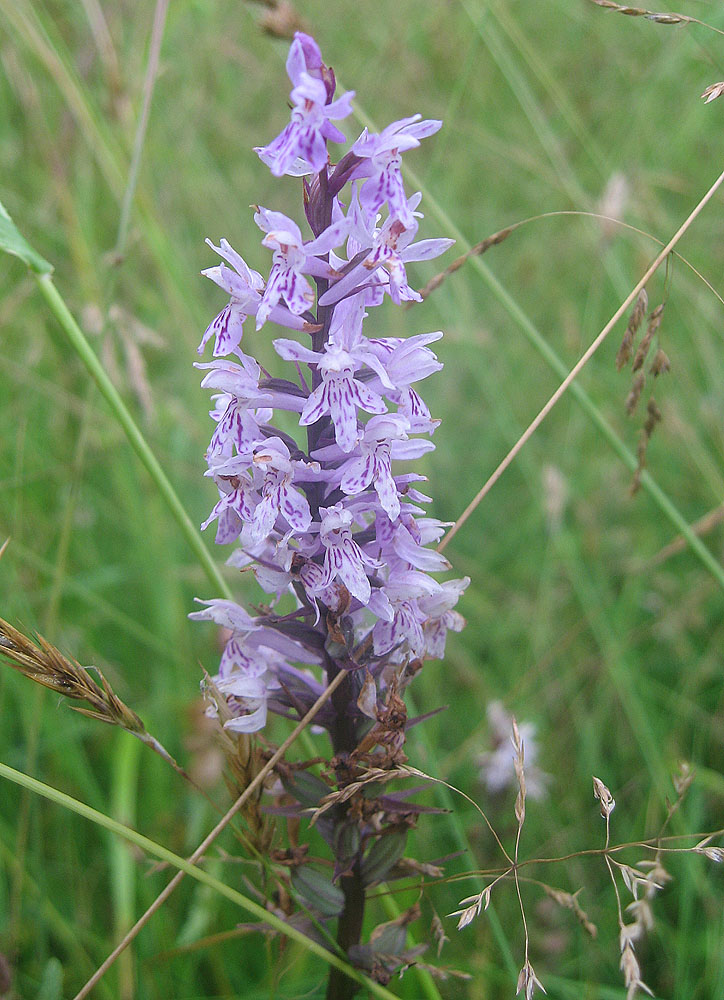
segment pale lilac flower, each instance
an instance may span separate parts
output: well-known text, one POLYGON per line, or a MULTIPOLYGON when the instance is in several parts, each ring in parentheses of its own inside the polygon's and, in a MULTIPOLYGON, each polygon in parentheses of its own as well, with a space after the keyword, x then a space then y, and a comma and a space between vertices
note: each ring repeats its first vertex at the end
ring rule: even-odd
POLYGON ((307 426, 315 423, 328 413, 334 422, 335 436, 338 445, 345 452, 350 452, 358 441, 357 412, 358 408, 374 414, 384 413, 387 408, 381 396, 354 377, 354 373, 363 365, 364 359, 354 355, 356 351, 348 352, 334 344, 327 344, 323 353, 312 351, 290 340, 274 340, 274 347, 282 358, 315 365, 321 374, 322 382, 310 395, 301 412, 300 425, 307 426))
MULTIPOLYGON (((413 243, 418 227, 416 210, 422 195, 418 193, 407 201, 408 213, 412 218, 412 223, 406 226, 398 216, 390 215, 381 228, 377 228, 360 206, 358 199, 354 196, 349 212, 353 225, 351 233, 355 255, 359 251, 355 248, 371 250, 364 260, 333 285, 320 299, 320 305, 326 305, 339 300, 372 274, 380 281, 379 273, 383 268, 387 273, 386 289, 396 305, 403 301, 421 301, 421 296, 408 285, 405 264, 409 262, 434 259, 446 251, 456 241, 448 239, 429 239, 413 243)), ((349 247, 348 254, 353 257, 353 250, 349 247)))
POLYGON ((412 383, 422 380, 443 367, 434 353, 425 346, 440 339, 443 335, 441 331, 415 336, 405 339, 399 338, 375 339, 368 342, 371 349, 377 356, 384 367, 389 381, 395 388, 391 391, 385 391, 385 395, 398 406, 398 411, 408 419, 411 433, 433 433, 439 424, 439 420, 433 420, 427 406, 416 391, 412 387, 412 383))
POLYGON ((196 598, 196 602, 204 606, 203 610, 193 612, 188 615, 189 619, 200 621, 212 621, 222 627, 239 634, 247 634, 258 629, 259 625, 241 606, 231 600, 221 599, 203 600, 196 598))
POLYGON ((395 520, 400 512, 400 503, 391 469, 391 450, 393 441, 406 441, 408 424, 405 418, 394 414, 385 414, 380 416, 374 416, 366 423, 360 443, 361 456, 346 463, 342 468, 340 487, 345 494, 354 495, 362 493, 369 484, 373 484, 381 504, 391 519, 395 520))
POLYGON ((203 531, 215 520, 219 520, 216 539, 217 544, 225 544, 236 539, 241 531, 242 522, 253 522, 255 509, 259 501, 258 484, 249 472, 249 457, 239 455, 217 462, 205 475, 213 475, 221 497, 201 526, 203 531))
MULTIPOLYGON (((265 726, 267 718, 267 704, 269 693, 279 689, 280 685, 277 675, 278 670, 285 662, 284 657, 274 649, 261 645, 249 651, 243 639, 232 637, 226 644, 220 663, 219 674, 212 679, 216 691, 225 698, 227 710, 232 711, 232 717, 224 723, 224 728, 240 733, 254 733, 265 726)), ((218 707, 212 704, 207 709, 207 715, 218 716, 218 707)))
POLYGON ((423 572, 443 572, 450 569, 450 564, 444 555, 428 547, 440 539, 446 525, 436 519, 416 517, 409 511, 402 511, 396 522, 390 521, 386 514, 378 514, 375 523, 376 540, 380 548, 381 556, 392 570, 414 568, 423 572))
POLYGON ((423 628, 426 645, 426 655, 431 659, 443 659, 445 652, 446 637, 449 630, 460 632, 465 625, 465 619, 454 609, 460 597, 470 583, 469 576, 461 579, 446 581, 442 583, 439 591, 429 596, 421 598, 418 603, 420 610, 427 616, 423 628))
POLYGON ((295 552, 285 541, 276 541, 268 536, 260 540, 253 540, 249 533, 247 537, 246 528, 242 530, 241 539, 242 545, 236 549, 226 561, 227 565, 241 570, 250 567, 259 585, 268 594, 275 596, 270 605, 274 606, 284 595, 292 592, 292 575, 290 571, 295 552))
MULTIPOLYGON (((263 279, 259 273, 250 269, 242 258, 225 239, 221 239, 219 248, 207 239, 206 243, 218 254, 232 265, 233 270, 223 264, 204 269, 201 273, 210 279, 230 295, 229 303, 224 307, 207 328, 197 350, 201 355, 210 337, 215 335, 214 357, 236 354, 245 366, 249 361, 240 348, 244 322, 248 315, 256 315, 262 301, 263 279)), ((293 329, 302 330, 314 329, 308 323, 285 308, 277 306, 278 296, 271 309, 266 311, 273 321, 293 329)))
MULTIPOLYGON (((279 515, 288 523, 291 532, 302 533, 309 528, 312 518, 308 502, 302 494, 292 486, 295 470, 306 463, 291 460, 289 449, 279 437, 272 437, 256 448, 253 457, 253 464, 264 472, 264 478, 260 488, 261 498, 254 512, 252 520, 252 537, 260 540, 268 537, 279 515)), ((320 467, 315 463, 317 472, 320 467)))
POLYGON ((418 114, 389 124, 379 135, 370 135, 366 128, 352 147, 353 154, 370 161, 355 172, 355 177, 367 176, 360 191, 360 202, 369 213, 375 212, 387 202, 391 216, 397 216, 406 227, 412 227, 414 219, 408 205, 400 170, 402 152, 419 146, 420 139, 436 133, 443 123, 439 120, 421 120, 418 114))
POLYGON ((321 523, 320 530, 320 539, 325 549, 324 572, 318 587, 326 587, 337 578, 346 586, 350 593, 363 604, 367 604, 370 597, 370 584, 365 567, 375 568, 378 564, 364 553, 352 536, 351 528, 354 516, 339 503, 329 508, 320 508, 321 523))
POLYGON ((294 86, 290 96, 293 105, 290 124, 267 146, 254 149, 276 177, 286 174, 297 176, 322 170, 328 163, 327 140, 339 143, 345 141, 345 136, 331 122, 345 117, 351 113, 351 102, 354 92, 349 92, 332 102, 328 86, 322 78, 324 69, 316 42, 308 36, 297 32, 290 48, 286 66, 288 75, 294 86))
POLYGON ((425 641, 422 627, 426 616, 419 606, 418 599, 436 593, 441 586, 425 574, 414 570, 392 571, 383 589, 393 609, 393 617, 391 621, 378 621, 373 630, 374 651, 378 656, 386 653, 400 645, 414 657, 422 658, 425 650, 425 641))
POLYGON ((257 225, 266 234, 261 244, 273 250, 273 264, 265 290, 257 310, 257 330, 264 324, 282 297, 292 314, 299 315, 310 309, 315 299, 314 291, 303 274, 308 274, 329 278, 334 274, 328 263, 318 259, 317 254, 325 254, 343 241, 347 227, 346 219, 333 224, 316 239, 305 244, 299 228, 295 222, 281 213, 258 207, 254 217, 257 225))
POLYGON ((239 347, 242 338, 243 324, 248 314, 256 312, 261 299, 260 292, 264 285, 261 275, 248 267, 243 259, 230 245, 227 240, 221 238, 219 248, 207 239, 206 243, 218 254, 232 265, 234 272, 223 264, 205 269, 201 273, 212 280, 230 295, 230 301, 214 319, 207 328, 197 350, 199 354, 203 353, 205 345, 212 335, 215 336, 214 356, 225 356, 231 353, 241 354, 239 347))
POLYGON ((259 367, 250 359, 246 359, 249 364, 245 368, 230 361, 222 360, 206 364, 197 363, 196 367, 209 372, 201 382, 202 387, 222 390, 222 396, 217 397, 217 410, 211 414, 217 419, 217 426, 212 437, 207 454, 209 461, 231 457, 235 448, 238 454, 247 453, 262 435, 258 424, 271 418, 272 410, 262 405, 271 401, 273 396, 259 389, 259 367), (251 363, 256 368, 255 373, 251 367, 251 363))

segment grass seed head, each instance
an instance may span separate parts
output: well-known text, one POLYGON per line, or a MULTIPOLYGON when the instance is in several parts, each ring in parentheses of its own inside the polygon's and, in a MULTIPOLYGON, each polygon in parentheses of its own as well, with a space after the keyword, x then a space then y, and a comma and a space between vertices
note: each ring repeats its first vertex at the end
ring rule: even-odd
POLYGON ((526 962, 520 972, 517 984, 516 995, 520 994, 523 989, 525 1000, 532 1000, 533 995, 535 990, 538 989, 546 995, 546 990, 536 975, 530 962, 526 958, 526 962))
POLYGON ((649 373, 654 377, 658 377, 660 374, 664 374, 670 371, 671 364, 669 359, 665 352, 660 347, 654 356, 653 360, 649 369, 649 373))
POLYGON ((602 817, 607 819, 611 814, 615 807, 615 801, 608 788, 599 778, 593 776, 593 784, 594 796, 600 803, 602 817))
POLYGON ((721 96, 724 92, 724 82, 718 82, 718 83, 708 86, 702 94, 701 97, 705 99, 705 103, 709 103, 721 96))

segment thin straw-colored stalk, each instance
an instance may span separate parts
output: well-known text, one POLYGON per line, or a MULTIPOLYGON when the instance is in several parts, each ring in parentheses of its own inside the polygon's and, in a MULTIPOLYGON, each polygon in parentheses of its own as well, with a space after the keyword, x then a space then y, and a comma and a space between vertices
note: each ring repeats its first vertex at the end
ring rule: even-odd
MULTIPOLYGON (((96 162, 112 195, 120 204, 127 184, 128 169, 125 155, 117 138, 83 80, 78 75, 63 39, 56 26, 39 3, 37 8, 26 0, 0 0, 0 9, 18 37, 45 69, 65 101, 86 142, 90 157, 96 162)), ((175 246, 171 244, 167 231, 157 213, 157 207, 141 185, 136 194, 137 211, 143 223, 144 240, 158 266, 158 272, 172 308, 177 311, 181 303, 186 315, 200 315, 198 305, 192 294, 175 246)))

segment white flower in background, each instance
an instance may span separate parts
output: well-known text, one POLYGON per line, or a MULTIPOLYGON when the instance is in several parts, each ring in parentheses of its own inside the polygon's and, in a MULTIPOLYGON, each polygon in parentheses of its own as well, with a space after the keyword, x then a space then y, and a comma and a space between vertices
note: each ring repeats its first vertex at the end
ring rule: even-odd
MULTIPOLYGON (((480 780, 485 783, 488 791, 493 794, 501 792, 508 787, 517 787, 517 779, 514 764, 515 753, 511 740, 512 724, 513 718, 505 709, 501 701, 493 701, 488 704, 486 711, 493 749, 479 755, 477 759, 480 780)), ((550 776, 537 767, 538 747, 535 724, 528 722, 519 722, 518 728, 524 748, 526 789, 528 797, 539 800, 545 797, 550 776)))

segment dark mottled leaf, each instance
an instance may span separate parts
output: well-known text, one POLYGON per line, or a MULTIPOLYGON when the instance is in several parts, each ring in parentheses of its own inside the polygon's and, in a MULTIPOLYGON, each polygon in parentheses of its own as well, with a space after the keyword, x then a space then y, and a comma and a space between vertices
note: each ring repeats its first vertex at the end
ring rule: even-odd
POLYGON ((317 807, 323 797, 330 793, 330 789, 328 785, 315 775, 308 771, 296 771, 287 776, 282 776, 282 783, 286 791, 293 796, 305 807, 317 807))
POLYGON ((381 837, 373 843, 362 863, 362 878, 366 886, 383 881, 386 874, 402 856, 404 852, 407 836, 406 832, 396 832, 381 837))
POLYGON ((324 872, 307 865, 301 865, 292 874, 292 883, 294 887, 312 908, 324 916, 336 916, 342 911, 344 904, 344 895, 341 889, 331 883, 329 872, 324 872))
POLYGON ((355 857, 359 851, 360 845, 360 828, 357 822, 343 822, 336 827, 335 834, 335 853, 339 861, 346 861, 355 857))

